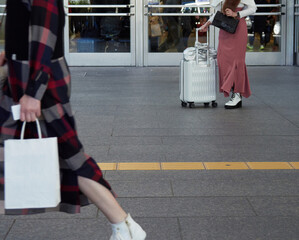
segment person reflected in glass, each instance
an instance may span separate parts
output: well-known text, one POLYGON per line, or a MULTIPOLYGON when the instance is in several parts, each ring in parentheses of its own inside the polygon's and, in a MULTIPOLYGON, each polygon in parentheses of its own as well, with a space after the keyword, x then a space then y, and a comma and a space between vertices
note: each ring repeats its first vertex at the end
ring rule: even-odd
MULTIPOLYGON (((219 84, 220 92, 223 92, 224 96, 228 97, 232 91, 231 99, 225 104, 225 109, 233 109, 242 107, 242 97, 248 98, 251 94, 249 80, 245 60, 247 40, 247 26, 245 21, 245 17, 252 15, 256 12, 256 5, 254 0, 212 0, 210 4, 214 7, 216 11, 221 11, 227 16, 240 19, 236 32, 232 34, 220 29, 219 36, 219 43, 218 47, 217 60, 219 68, 219 84)), ((215 14, 202 26, 201 31, 206 31, 212 23, 215 15, 215 14)))
POLYGON ((182 34, 183 40, 184 48, 186 48, 188 47, 188 43, 190 35, 194 29, 195 27, 195 18, 192 16, 183 16, 181 19, 182 30, 182 34))
MULTIPOLYGON (((2 88, 3 94, 0 101, 0 139, 19 138, 22 122, 26 121, 34 129, 31 122, 35 122, 38 117, 40 121, 43 135, 49 137, 57 137, 61 171, 61 202, 56 210, 68 213, 79 213, 81 206, 87 205, 91 201, 97 206, 111 223, 112 233, 110 240, 142 240, 146 239, 146 233, 118 203, 110 185, 105 179, 96 161, 91 157, 84 153, 83 147, 78 137, 75 122, 70 103, 70 72, 64 56, 64 41, 63 37, 65 20, 63 0, 7 0, 7 10, 5 40, 5 55, 8 66, 8 80, 2 88), (20 121, 12 120, 11 106, 17 103, 21 104, 20 121)), ((47 209, 18 209, 14 210, 6 210, 5 214, 24 214, 45 212, 47 209)), ((3 171, 0 171, 0 190, 3 191, 3 171)), ((32 137, 35 131, 30 131, 30 126, 26 137, 32 137)), ((3 170, 3 160, 0 160, 0 169, 3 170)), ((4 61, 2 53, 0 63, 4 61)), ((4 196, 1 191, 0 196, 4 196)))
POLYGON ((157 52, 158 50, 159 44, 162 34, 162 24, 159 16, 150 16, 149 19, 149 48, 150 52, 157 52))
MULTIPOLYGON (((253 17, 253 27, 252 32, 253 30, 253 36, 249 38, 249 44, 248 42, 247 47, 249 50, 253 50, 254 46, 254 42, 256 35, 257 34, 258 34, 260 43, 259 48, 260 50, 264 50, 266 46, 268 38, 266 40, 267 26, 267 16, 265 15, 257 15, 253 17)), ((256 12, 269 12, 269 8, 263 7, 258 7, 256 12)), ((267 4, 269 3, 265 0, 255 0, 255 3, 258 4, 267 4)))
MULTIPOLYGON (((165 52, 172 48, 175 48, 178 52, 182 52, 184 50, 184 46, 181 37, 181 27, 179 23, 179 18, 176 16, 166 16, 168 17, 163 17, 163 21, 166 25, 167 36, 166 40, 162 43, 161 44, 158 49, 159 52, 165 52)), ((165 5, 181 5, 181 0, 166 0, 164 4, 165 5)), ((164 8, 164 13, 178 13, 180 12, 180 8, 164 8)))

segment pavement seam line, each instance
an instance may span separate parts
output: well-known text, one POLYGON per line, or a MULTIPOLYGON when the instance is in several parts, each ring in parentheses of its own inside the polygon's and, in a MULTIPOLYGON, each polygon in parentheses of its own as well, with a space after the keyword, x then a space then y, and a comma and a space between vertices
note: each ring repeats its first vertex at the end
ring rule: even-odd
POLYGON ((250 200, 248 196, 244 197, 246 198, 246 200, 252 209, 252 210, 256 216, 257 217, 259 217, 258 212, 257 214, 256 210, 250 200))
POLYGON ((183 237, 182 228, 179 217, 177 217, 178 228, 181 240, 185 239, 183 237))
POLYGON ((240 168, 236 169, 232 168, 220 167, 224 162, 212 162, 215 164, 220 164, 219 168, 215 169, 207 167, 208 162, 192 162, 202 164, 203 168, 204 169, 186 169, 182 167, 178 167, 174 169, 168 169, 164 167, 163 163, 171 163, 175 164, 177 162, 129 162, 113 163, 109 163, 105 162, 105 163, 98 163, 99 167, 102 164, 102 168, 100 167, 103 171, 140 171, 145 170, 158 171, 184 171, 197 170, 195 171, 205 170, 209 171, 216 170, 250 170, 254 171, 259 170, 298 170, 295 166, 295 164, 299 164, 299 162, 277 162, 278 165, 279 164, 283 163, 289 167, 289 168, 278 167, 276 168, 268 168, 266 167, 262 168, 256 167, 252 167, 251 164, 264 164, 266 165, 271 163, 275 164, 276 162, 234 162, 234 163, 238 164, 243 164, 249 169, 244 169, 240 168), (123 164, 128 164, 128 166, 133 166, 135 163, 136 165, 135 169, 123 169, 119 166, 123 164), (113 170, 106 168, 103 165, 106 164, 108 166, 112 164, 115 164, 115 168, 113 170), (157 165, 159 169, 155 169, 148 166, 152 165, 157 165), (144 164, 146 166, 147 163, 148 167, 141 166, 144 164), (138 164, 142 164, 139 167, 138 164))
POLYGON ((14 219, 9 229, 5 235, 3 240, 6 240, 12 228, 16 221, 16 219, 14 219))

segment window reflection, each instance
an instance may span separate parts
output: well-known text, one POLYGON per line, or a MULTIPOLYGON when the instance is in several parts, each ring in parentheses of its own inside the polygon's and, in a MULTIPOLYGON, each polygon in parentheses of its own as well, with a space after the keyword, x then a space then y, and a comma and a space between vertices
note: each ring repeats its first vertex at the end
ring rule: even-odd
MULTIPOLYGON (((188 47, 194 46, 195 40, 195 28, 199 27, 204 24, 208 17, 190 16, 149 16, 148 23, 149 21, 149 52, 181 52, 188 47)), ((209 8, 201 7, 189 7, 190 4, 194 4, 195 1, 167 0, 149 0, 149 12, 152 13, 158 13, 156 12, 165 13, 209 13, 209 8), (150 8, 151 5, 185 5, 181 8, 150 8)), ((199 41, 205 43, 206 41, 206 33, 199 33, 199 41)))
MULTIPOLYGON (((296 61, 296 63, 299 67, 299 15, 296 15, 295 18, 295 51, 297 56, 296 61)), ((299 6, 295 8, 295 13, 299 14, 299 6)), ((296 0, 296 3, 294 4, 299 4, 299 0, 296 0)))
MULTIPOLYGON (((130 16, 69 16, 70 42, 70 52, 130 52, 130 16)), ((110 8, 70 8, 70 13, 105 13, 109 14, 120 13, 129 13, 129 8, 120 8, 112 7, 110 8)), ((73 0, 68 2, 72 5, 122 5, 129 4, 131 0, 73 0)))
MULTIPOLYGON (((253 51, 256 52, 281 52, 281 16, 273 15, 257 15, 255 16, 250 16, 246 18, 247 25, 248 31, 248 39, 247 50, 251 52, 253 51)), ((257 13, 271 13, 280 12, 282 9, 275 7, 259 7, 258 5, 257 13)), ((281 2, 278 0, 255 0, 256 4, 265 4, 263 5, 272 4, 278 4, 281 2)))
MULTIPOLYGON (((185 48, 194 46, 195 38, 195 28, 202 26, 207 21, 208 17, 198 16, 149 16, 149 52, 182 52, 185 48)), ((263 15, 261 16, 250 16, 246 18, 248 33, 248 39, 247 50, 253 52, 281 52, 281 16, 277 15, 263 15)), ((209 13, 209 8, 201 7, 189 7, 189 5, 195 2, 190 0, 148 0, 149 5, 184 5, 183 9, 175 8, 149 8, 150 13, 160 12, 161 13, 209 13)), ((257 13, 273 13, 280 12, 282 8, 274 7, 262 6, 264 7, 258 7, 257 13)), ((262 5, 276 4, 280 4, 281 0, 255 0, 256 4, 262 5)), ((199 32, 199 41, 203 43, 207 42, 206 33, 199 32)))
MULTIPOLYGON (((1 24, 0 31, 0 51, 3 51, 4 50, 5 40, 4 41, 5 37, 4 35, 5 33, 5 15, 3 18, 2 26, 1 24)), ((3 5, 7 4, 6 3, 6 0, 0 0, 0 4, 3 5)), ((1 14, 5 12, 5 7, 2 8, 1 6, 0 11, 1 14)), ((0 15, 0 19, 2 19, 2 15, 0 15)))

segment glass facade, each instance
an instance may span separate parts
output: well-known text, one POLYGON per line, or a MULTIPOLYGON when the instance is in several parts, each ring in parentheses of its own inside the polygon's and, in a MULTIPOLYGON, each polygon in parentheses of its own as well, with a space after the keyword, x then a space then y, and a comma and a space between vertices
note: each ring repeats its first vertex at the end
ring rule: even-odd
MULTIPOLYGON (((67 17, 65 34, 66 38, 66 55, 71 65, 124 65, 153 66, 174 65, 178 63, 181 57, 181 53, 188 47, 193 47, 196 39, 196 33, 195 29, 201 26, 206 22, 213 10, 209 7, 209 1, 201 0, 64 0, 67 17), (195 7, 194 2, 200 4, 195 7)), ((271 66, 272 61, 268 60, 285 58, 285 50, 289 41, 286 37, 286 16, 281 14, 286 12, 286 7, 280 5, 291 3, 284 0, 255 0, 258 10, 256 14, 246 18, 248 33, 247 56, 251 65, 264 54, 271 66)), ((295 0, 291 5, 295 5, 295 24, 294 33, 295 39, 294 52, 299 53, 299 0, 295 0)), ((218 45, 217 31, 211 30, 210 39, 213 47, 218 45)), ((4 23, 0 30, 0 50, 4 50, 4 23)), ((207 43, 207 34, 199 32, 198 38, 201 43, 207 43)), ((0 0, 0 18, 4 13, 6 0, 0 0)), ((277 62, 272 65, 284 65, 283 61, 277 62)))
POLYGON ((275 7, 276 4, 281 4, 281 0, 254 0, 258 6, 257 13, 255 16, 250 16, 246 18, 247 25, 248 31, 248 39, 247 50, 250 52, 256 52, 260 51, 267 52, 281 52, 281 33, 282 29, 281 22, 281 15, 274 15, 282 11, 281 7, 275 7))
POLYGON ((296 60, 295 60, 297 65, 299 66, 299 0, 296 0, 295 3, 295 46, 296 60))
MULTIPOLYGON (((194 6, 195 1, 185 0, 187 1, 179 1, 165 0, 161 1, 157 0, 148 0, 149 10, 148 25, 149 32, 148 36, 149 48, 149 52, 182 52, 185 48, 189 47, 194 46, 195 40, 195 28, 197 28, 204 24, 207 20, 209 16, 193 16, 187 14, 197 14, 195 13, 210 14, 210 8, 206 7, 190 7, 187 5, 193 4, 194 6), (179 14, 186 14, 186 16, 150 16, 154 13, 179 14), (153 7, 155 5, 183 5, 183 7, 163 8, 162 6, 161 8, 153 7)), ((206 43, 207 39, 206 33, 199 33, 199 41, 202 43, 206 43)), ((206 1, 207 5, 209 3, 206 1)))
POLYGON ((69 49, 70 53, 81 52, 91 52, 95 53, 114 52, 130 52, 130 17, 125 15, 130 14, 130 8, 126 7, 130 2, 130 0, 69 0, 69 49), (111 8, 102 5, 113 5, 111 8), (84 7, 80 7, 80 5, 84 5, 84 7))
MULTIPOLYGON (((209 17, 207 16, 149 16, 149 52, 182 52, 187 47, 194 46, 195 38, 195 29, 203 25, 209 17)), ((261 51, 270 52, 281 52, 281 16, 276 14, 281 12, 281 7, 276 7, 275 4, 281 4, 281 0, 255 0, 256 4, 258 4, 257 16, 250 16, 246 18, 246 21, 248 29, 248 41, 247 50, 250 52, 257 52, 261 51)), ((210 8, 204 7, 188 7, 188 5, 195 3, 195 0, 187 0, 183 1, 179 0, 175 1, 171 0, 148 0, 149 7, 153 5, 185 5, 181 8, 149 8, 151 13, 180 13, 184 14, 195 13, 210 13, 210 8)), ((199 41, 206 44, 206 33, 199 33, 199 41)), ((208 1, 197 1, 196 2, 208 3, 208 1)))
POLYGON ((0 0, 0 17, 1 21, 3 18, 2 26, 1 24, 0 31, 0 51, 3 51, 4 49, 4 41, 5 25, 5 8, 6 0, 0 0))

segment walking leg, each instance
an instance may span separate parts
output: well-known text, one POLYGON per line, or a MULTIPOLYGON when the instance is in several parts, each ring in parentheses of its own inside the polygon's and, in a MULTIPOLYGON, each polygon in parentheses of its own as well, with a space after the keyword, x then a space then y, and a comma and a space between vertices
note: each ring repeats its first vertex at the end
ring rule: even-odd
POLYGON ((80 190, 99 208, 108 219, 111 223, 118 223, 124 220, 127 216, 125 212, 118 203, 112 194, 107 188, 96 182, 87 178, 86 178, 79 176, 78 178, 78 182, 80 190))
POLYGON ((112 231, 112 235, 109 240, 121 240, 119 239, 128 240, 143 240, 146 238, 146 234, 139 224, 134 221, 130 215, 123 210, 109 190, 100 184, 92 180, 79 176, 78 179, 79 187, 82 192, 99 208, 111 223, 112 231))

